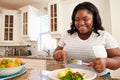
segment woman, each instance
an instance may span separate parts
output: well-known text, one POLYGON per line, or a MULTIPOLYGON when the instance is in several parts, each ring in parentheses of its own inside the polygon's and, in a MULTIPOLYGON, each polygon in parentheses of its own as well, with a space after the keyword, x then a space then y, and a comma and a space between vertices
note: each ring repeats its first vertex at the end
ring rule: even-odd
POLYGON ((111 77, 109 73, 108 69, 115 70, 119 68, 120 66, 120 50, 119 50, 117 42, 114 39, 107 31, 104 31, 104 29, 102 26, 102 24, 100 16, 97 8, 92 3, 88 2, 84 2, 79 4, 74 8, 72 16, 72 20, 71 29, 67 31, 67 34, 63 37, 61 39, 58 44, 58 47, 55 49, 54 56, 53 56, 56 61, 65 61, 67 57, 67 60, 70 60, 70 58, 80 59, 84 61, 84 62, 88 62, 90 64, 87 66, 91 67, 97 72, 98 76, 109 77, 111 77), (105 49, 107 53, 107 56, 102 57, 98 56, 95 56, 93 49, 93 46, 103 46, 105 49))

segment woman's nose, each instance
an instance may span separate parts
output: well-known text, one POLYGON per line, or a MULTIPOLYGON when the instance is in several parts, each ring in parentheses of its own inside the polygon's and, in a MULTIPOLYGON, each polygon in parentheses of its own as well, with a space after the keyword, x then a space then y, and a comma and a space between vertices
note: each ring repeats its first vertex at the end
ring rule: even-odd
POLYGON ((79 23, 80 27, 81 26, 85 24, 83 20, 80 20, 79 23))

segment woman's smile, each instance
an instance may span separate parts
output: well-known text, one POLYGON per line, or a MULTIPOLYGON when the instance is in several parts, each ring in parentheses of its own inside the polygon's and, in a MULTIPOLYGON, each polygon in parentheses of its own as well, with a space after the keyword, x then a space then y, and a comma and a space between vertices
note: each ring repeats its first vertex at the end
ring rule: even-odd
POLYGON ((85 26, 81 26, 77 27, 78 29, 81 33, 86 31, 87 29, 87 27, 85 26))

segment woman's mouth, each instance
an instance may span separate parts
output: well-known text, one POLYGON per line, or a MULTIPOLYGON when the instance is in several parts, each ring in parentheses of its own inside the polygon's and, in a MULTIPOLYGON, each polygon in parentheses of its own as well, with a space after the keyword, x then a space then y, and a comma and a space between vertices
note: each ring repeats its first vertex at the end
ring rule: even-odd
POLYGON ((81 26, 77 28, 81 31, 83 31, 87 29, 87 27, 85 26, 81 26))

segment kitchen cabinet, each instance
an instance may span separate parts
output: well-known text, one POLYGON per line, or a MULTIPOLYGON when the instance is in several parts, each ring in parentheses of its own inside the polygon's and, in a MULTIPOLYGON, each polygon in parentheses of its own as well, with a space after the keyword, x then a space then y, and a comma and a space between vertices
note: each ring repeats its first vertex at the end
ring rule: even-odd
POLYGON ((18 23, 17 25, 18 20, 17 16, 18 18, 18 14, 16 10, 2 10, 1 14, 0 15, 1 20, 0 21, 1 22, 0 27, 1 27, 0 34, 1 32, 0 37, 0 43, 8 44, 9 43, 17 42, 18 37, 16 35, 18 34, 19 36, 19 32, 15 30, 18 28, 18 23))
POLYGON ((6 14, 4 17, 4 40, 9 40, 9 41, 13 40, 13 30, 14 24, 13 26, 14 15, 12 15, 6 14))
POLYGON ((51 32, 57 31, 57 3, 53 4, 51 4, 50 7, 51 12, 50 16, 50 20, 51 26, 50 24, 51 28, 51 32))
POLYGON ((60 28, 60 12, 61 14, 60 9, 60 0, 50 0, 48 4, 48 12, 49 18, 49 22, 50 30, 49 28, 51 36, 54 38, 59 38, 60 36, 61 29, 60 28))
POLYGON ((33 32, 34 34, 33 29, 39 27, 38 18, 39 18, 38 15, 38 10, 36 8, 29 5, 27 6, 22 7, 19 9, 21 13, 21 20, 22 32, 22 36, 24 39, 25 40, 29 40, 31 35, 32 35, 33 32))

